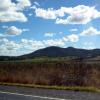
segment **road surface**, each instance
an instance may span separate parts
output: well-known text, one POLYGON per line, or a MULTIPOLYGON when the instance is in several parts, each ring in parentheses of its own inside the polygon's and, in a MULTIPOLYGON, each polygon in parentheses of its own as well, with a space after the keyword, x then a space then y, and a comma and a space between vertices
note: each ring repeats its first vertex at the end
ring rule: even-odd
POLYGON ((0 100, 100 100, 100 95, 99 93, 95 93, 79 92, 70 91, 62 90, 55 90, 45 89, 29 88, 24 87, 10 86, 0 86, 0 100))

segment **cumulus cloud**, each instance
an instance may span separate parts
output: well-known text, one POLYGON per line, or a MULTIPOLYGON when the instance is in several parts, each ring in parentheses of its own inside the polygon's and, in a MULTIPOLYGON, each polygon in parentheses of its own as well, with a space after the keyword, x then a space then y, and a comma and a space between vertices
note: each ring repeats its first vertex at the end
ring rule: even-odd
POLYGON ((14 26, 9 26, 11 27, 6 26, 2 26, 3 29, 5 29, 5 32, 4 33, 0 33, 0 37, 1 39, 4 38, 11 36, 14 36, 22 34, 24 32, 29 31, 29 29, 24 29, 18 28, 14 26))
POLYGON ((73 7, 61 7, 61 8, 56 10, 52 8, 45 9, 41 8, 34 7, 35 13, 37 17, 40 17, 44 19, 54 19, 56 20, 56 24, 86 24, 92 20, 98 18, 100 18, 100 12, 94 7, 87 6, 83 5, 78 5, 78 6, 71 8, 73 7), (66 18, 66 14, 68 15, 66 18))
POLYGON ((8 26, 6 34, 11 35, 20 35, 23 31, 23 29, 18 29, 17 27, 13 26, 9 27, 8 26))
POLYGON ((15 21, 26 22, 27 20, 26 16, 24 15, 23 11, 26 7, 31 6, 31 4, 29 0, 17 0, 17 3, 15 3, 10 0, 0 0, 0 4, 1 2, 0 7, 0 22, 6 22, 15 21))
POLYGON ((80 35, 83 36, 91 36, 96 35, 100 35, 100 31, 93 27, 91 27, 83 31, 80 35))
POLYGON ((11 55, 16 56, 18 54, 17 49, 18 51, 20 47, 21 46, 13 41, 9 41, 9 40, 5 38, 1 40, 0 43, 1 43, 0 48, 0 55, 2 55, 13 56, 11 55))
POLYGON ((72 42, 77 42, 79 39, 78 35, 74 34, 72 34, 68 36, 69 41, 72 42))
POLYGON ((14 26, 9 26, 11 27, 6 26, 5 28, 6 30, 5 34, 9 36, 12 35, 19 35, 23 32, 28 31, 28 29, 21 29, 14 26))
POLYGON ((42 42, 42 41, 33 40, 21 39, 21 41, 17 42, 13 41, 9 41, 9 40, 5 38, 1 40, 0 41, 0 45, 1 43, 0 48, 0 55, 1 55, 16 56, 26 54, 34 51, 41 48, 45 47, 42 42))
POLYGON ((65 36, 61 39, 63 39, 63 41, 68 42, 78 42, 79 38, 79 36, 75 34, 70 34, 72 35, 65 36))
POLYGON ((18 3, 16 5, 17 9, 22 10, 26 8, 27 7, 31 6, 31 4, 30 0, 17 0, 18 3))
POLYGON ((86 24, 92 20, 98 18, 100 18, 100 12, 99 11, 94 8, 96 7, 91 7, 83 5, 78 5, 80 6, 77 6, 71 9, 71 10, 68 14, 70 15, 68 17, 64 19, 60 18, 57 18, 56 23, 59 24, 86 24))
POLYGON ((65 36, 61 39, 63 39, 63 41, 68 42, 69 40, 67 36, 65 36))
POLYGON ((21 46, 17 44, 13 41, 8 41, 10 42, 6 42, 5 45, 7 50, 16 50, 21 46))
POLYGON ((33 8, 37 17, 40 17, 46 19, 57 19, 59 17, 64 17, 66 15, 64 14, 70 12, 72 8, 68 8, 62 7, 60 9, 56 10, 52 8, 45 9, 41 8, 37 8, 35 5, 33 8))
POLYGON ((42 41, 36 40, 32 40, 22 39, 19 44, 20 44, 21 47, 25 53, 27 53, 32 52, 41 48, 45 47, 45 46, 42 41))
POLYGON ((50 46, 56 46, 65 47, 67 42, 77 42, 79 37, 77 36, 79 35, 73 34, 66 36, 61 38, 55 39, 40 40, 36 40, 32 39, 34 40, 22 39, 21 40, 17 42, 9 40, 5 38, 0 39, 0 55, 7 55, 12 56, 10 55, 15 56, 26 54, 32 52, 36 50, 50 46))
POLYGON ((41 17, 45 19, 56 19, 56 15, 53 9, 54 8, 50 8, 46 10, 41 8, 35 8, 35 12, 37 17, 41 17))
POLYGON ((43 43, 47 46, 64 46, 65 44, 65 42, 61 39, 52 39, 48 40, 43 40, 43 43))

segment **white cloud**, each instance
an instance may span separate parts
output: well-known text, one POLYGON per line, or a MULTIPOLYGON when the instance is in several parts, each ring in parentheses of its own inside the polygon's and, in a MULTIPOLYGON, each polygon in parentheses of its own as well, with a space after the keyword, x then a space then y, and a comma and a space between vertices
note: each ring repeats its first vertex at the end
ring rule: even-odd
POLYGON ((22 34, 22 32, 25 32, 30 30, 28 29, 21 29, 14 26, 9 26, 11 27, 6 26, 2 26, 3 29, 5 29, 5 32, 0 34, 0 38, 4 38, 10 36, 14 36, 22 34))
POLYGON ((64 32, 60 32, 58 33, 62 35, 63 33, 64 32))
POLYGON ((0 22, 6 22, 15 21, 26 22, 27 20, 27 19, 24 14, 23 14, 19 12, 18 13, 16 12, 5 12, 7 13, 3 12, 0 14, 3 16, 0 16, 0 22))
POLYGON ((61 39, 63 39, 63 41, 68 42, 69 40, 67 36, 65 36, 61 39))
POLYGON ((8 41, 10 42, 6 42, 5 45, 7 50, 16 50, 20 48, 20 45, 17 44, 13 41, 8 41))
POLYGON ((45 40, 41 41, 37 40, 32 40, 22 39, 22 40, 18 42, 10 41, 6 39, 2 39, 2 41, 0 41, 0 45, 1 43, 0 48, 0 55, 7 55, 12 56, 10 55, 15 56, 26 54, 34 51, 39 49, 44 48, 48 46, 63 46, 66 44, 62 41, 64 40, 58 39, 56 39, 52 40, 54 39, 49 40, 45 40))
POLYGON ((91 36, 96 35, 100 35, 100 31, 99 31, 93 27, 91 27, 83 31, 80 35, 83 36, 91 36))
POLYGON ((78 6, 71 8, 73 7, 61 7, 60 9, 56 10, 55 10, 52 8, 45 9, 41 8, 34 7, 35 13, 37 17, 40 17, 46 19, 54 19, 56 20, 56 24, 86 24, 94 19, 99 18, 100 18, 100 12, 98 10, 97 11, 95 7, 91 7, 83 5, 78 5, 78 6), (68 15, 66 18, 66 14, 68 15))
POLYGON ((64 19, 60 18, 57 18, 56 23, 59 24, 86 24, 92 20, 98 18, 100 18, 100 12, 99 11, 94 8, 96 7, 91 7, 83 5, 78 5, 80 6, 77 6, 71 9, 70 12, 66 12, 70 15, 68 17, 64 19))
POLYGON ((0 40, 4 43, 6 43, 10 41, 6 38, 4 38, 0 40))
POLYGON ((10 26, 12 27, 8 27, 7 30, 6 34, 11 35, 19 35, 24 31, 15 27, 16 26, 10 26))
POLYGON ((31 4, 30 0, 17 0, 18 3, 16 4, 17 8, 17 9, 22 10, 26 8, 27 7, 31 6, 31 4))
POLYGON ((54 39, 42 40, 35 40, 21 39, 21 40, 17 42, 8 40, 9 39, 4 38, 0 39, 0 55, 7 55, 12 56, 10 55, 15 56, 26 54, 32 52, 36 50, 50 46, 56 46, 65 47, 67 42, 77 42, 78 40, 78 36, 76 34, 72 34, 58 39, 54 39), (65 38, 67 39, 64 39, 65 38))
POLYGON ((71 32, 75 32, 79 30, 75 28, 68 30, 71 32))
POLYGON ((7 37, 5 36, 7 35, 1 34, 0 35, 0 39, 7 37))
POLYGON ((95 48, 95 44, 92 42, 84 42, 83 45, 83 49, 94 49, 95 48))
POLYGON ((69 8, 61 7, 60 9, 56 10, 55 10, 52 8, 45 9, 41 8, 37 8, 36 6, 33 6, 33 8, 35 11, 36 16, 39 17, 46 19, 55 19, 59 17, 64 17, 66 15, 64 14, 70 12, 71 8, 69 8), (65 10, 66 10, 66 11, 65 12, 65 10))
POLYGON ((51 39, 49 40, 43 40, 43 42, 45 45, 46 46, 64 46, 65 44, 65 42, 61 39, 51 39))
POLYGON ((34 14, 30 13, 27 15, 31 16, 34 14))
POLYGON ((44 36, 47 37, 53 37, 55 33, 45 33, 44 36))
POLYGON ((41 48, 45 47, 45 46, 42 41, 32 40, 22 39, 20 43, 21 47, 21 48, 25 48, 23 49, 28 51, 26 52, 34 51, 41 48))
POLYGON ((5 25, 1 27, 3 28, 4 29, 5 29, 9 27, 5 25))
POLYGON ((41 17, 45 19, 56 19, 56 16, 54 10, 51 8, 47 9, 47 10, 40 8, 35 8, 35 12, 37 17, 41 17))
POLYGON ((0 4, 1 2, 0 7, 0 22, 6 22, 15 21, 26 22, 27 20, 26 16, 24 15, 23 10, 27 7, 31 5, 30 1, 28 0, 17 0, 17 3, 15 3, 10 0, 0 0, 0 4))
POLYGON ((42 42, 42 41, 31 40, 23 39, 22 40, 18 42, 12 41, 10 41, 6 39, 2 39, 0 42, 1 46, 0 44, 0 55, 1 55, 16 56, 29 53, 41 48, 45 47, 45 46, 42 42))
POLYGON ((40 4, 39 3, 35 1, 34 3, 36 6, 40 6, 40 4))
POLYGON ((43 40, 44 44, 44 45, 49 46, 65 46, 66 42, 77 42, 79 40, 79 36, 75 34, 70 34, 72 35, 65 36, 59 39, 55 39, 43 40))
POLYGON ((23 32, 28 31, 28 29, 21 29, 14 26, 11 26, 6 28, 6 32, 4 32, 8 35, 19 35, 23 32))
POLYGON ((34 5, 29 8, 34 10, 38 8, 36 7, 38 6, 34 5))
POLYGON ((79 36, 75 34, 70 34, 72 35, 67 36, 68 41, 73 42, 77 42, 79 40, 79 36))
POLYGON ((3 42, 0 46, 0 55, 6 55, 13 56, 11 55, 16 56, 18 54, 17 49, 18 51, 20 47, 21 46, 13 41, 10 41, 6 39, 2 39, 2 43, 3 42))

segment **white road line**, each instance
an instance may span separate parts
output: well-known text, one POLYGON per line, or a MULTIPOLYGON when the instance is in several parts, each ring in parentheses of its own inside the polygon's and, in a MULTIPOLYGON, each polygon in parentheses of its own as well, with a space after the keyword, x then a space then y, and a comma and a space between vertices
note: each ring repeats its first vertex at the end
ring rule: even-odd
POLYGON ((5 94, 16 95, 20 96, 31 97, 44 99, 55 100, 72 100, 70 99, 64 99, 51 97, 46 97, 42 96, 30 95, 17 93, 8 92, 0 91, 0 93, 5 94))

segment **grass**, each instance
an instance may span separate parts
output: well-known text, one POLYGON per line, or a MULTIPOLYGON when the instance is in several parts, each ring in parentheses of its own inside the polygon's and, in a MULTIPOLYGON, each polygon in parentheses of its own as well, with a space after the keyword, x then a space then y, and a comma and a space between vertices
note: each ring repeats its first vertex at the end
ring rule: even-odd
POLYGON ((57 61, 55 62, 64 61, 68 61, 73 59, 74 58, 76 57, 36 57, 32 59, 18 60, 8 60, 0 61, 1 62, 54 62, 57 61))
MULTIPOLYGON (((99 92, 100 94, 100 87, 96 88, 95 87, 97 87, 96 83, 100 83, 100 78, 98 77, 100 72, 100 63, 90 63, 88 64, 84 62, 77 62, 69 60, 71 58, 62 57, 52 58, 45 57, 41 58, 36 58, 27 60, 9 61, 0 61, 0 77, 2 82, 1 81, 0 85, 20 86, 24 87, 41 88, 48 89, 65 90, 79 91, 92 92, 99 92), (83 84, 83 77, 85 77, 90 80, 90 85, 94 87, 90 87, 76 86, 56 86, 62 83, 59 82, 64 81, 66 80, 61 77, 65 75, 67 80, 67 85, 70 85, 70 81, 71 79, 73 84, 74 78, 77 79, 79 79, 80 77, 81 80, 76 81, 80 83, 82 79, 83 84), (48 85, 34 85, 35 83, 38 84, 48 84, 48 85), (54 86, 49 86, 49 83, 50 84, 57 84, 54 86), (32 73, 34 73, 34 70, 37 74, 36 75, 32 73), (20 83, 26 83, 28 84, 18 84, 20 83), (92 82, 96 84, 91 85, 92 82), (4 82, 11 82, 9 83, 3 83, 4 82), (29 84, 32 83, 33 81, 33 84, 29 84), (90 76, 89 78, 87 77, 90 76), (19 83, 17 83, 18 81, 19 83), (16 74, 18 75, 15 75, 16 74)), ((87 80, 86 86, 87 85, 89 85, 87 80)))
POLYGON ((12 83, 4 83, 0 82, 0 85, 9 86, 14 86, 25 87, 36 88, 49 89, 62 90, 68 90, 75 91, 88 92, 95 92, 93 93, 97 92, 95 93, 100 93, 100 89, 93 87, 88 87, 74 86, 50 86, 38 85, 30 84, 26 84, 12 83))

